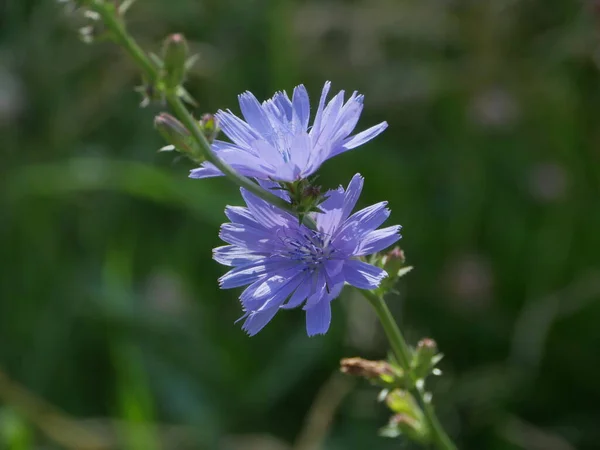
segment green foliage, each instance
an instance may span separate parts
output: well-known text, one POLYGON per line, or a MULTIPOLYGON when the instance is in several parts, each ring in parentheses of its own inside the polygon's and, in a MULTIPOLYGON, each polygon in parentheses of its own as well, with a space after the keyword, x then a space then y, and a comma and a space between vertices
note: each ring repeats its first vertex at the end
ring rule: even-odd
MULTIPOLYGON (((194 115, 227 107, 238 113, 236 95, 248 89, 261 98, 305 82, 313 103, 324 81, 366 94, 362 128, 386 119, 391 126, 375 141, 327 162, 318 181, 327 189, 359 172, 366 178, 362 206, 386 199, 393 212, 390 222, 403 224, 401 246, 416 269, 400 281, 400 293, 388 299, 412 344, 423 336, 432 336, 445 356, 439 365, 445 376, 428 380, 438 413, 461 449, 597 448, 600 394, 595 376, 600 365, 598 333, 600 286, 600 173, 598 113, 600 86, 596 49, 598 20, 589 2, 388 0, 334 1, 147 1, 135 3, 126 14, 128 26, 145 49, 159 54, 164 37, 175 30, 187 36, 190 53, 201 55, 187 74, 186 88, 200 104, 194 115)), ((374 317, 367 304, 347 293, 335 302, 332 331, 325 337, 306 339, 301 310, 282 313, 259 335, 250 339, 233 322, 242 314, 234 292, 219 291, 216 280, 223 270, 210 259, 226 204, 240 204, 237 189, 223 180, 187 180, 191 162, 155 151, 164 143, 152 125, 161 105, 141 109, 134 87, 144 81, 117 48, 109 44, 84 45, 76 36, 85 20, 50 1, 22 0, 5 3, 0 21, 0 139, 2 150, 0 205, 4 214, 0 226, 0 370, 35 396, 59 408, 64 416, 124 449, 249 449, 251 438, 293 442, 320 387, 345 355, 384 358, 385 346, 373 337, 374 317)), ((375 436, 388 413, 372 387, 352 391, 339 407, 323 449, 397 449, 399 442, 375 436)), ((19 449, 67 448, 70 427, 50 427, 0 378, 0 447, 19 449)))

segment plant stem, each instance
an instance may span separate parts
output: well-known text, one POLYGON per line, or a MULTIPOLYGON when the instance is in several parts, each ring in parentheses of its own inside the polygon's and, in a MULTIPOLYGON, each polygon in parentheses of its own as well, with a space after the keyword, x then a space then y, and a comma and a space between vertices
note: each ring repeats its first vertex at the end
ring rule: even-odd
MULTIPOLYGON (((395 357, 404 371, 411 379, 411 385, 415 385, 412 375, 410 363, 412 357, 411 351, 406 342, 390 311, 382 297, 376 294, 371 291, 359 289, 360 293, 365 297, 374 308, 379 320, 383 327, 395 357)), ((429 427, 431 433, 431 437, 434 443, 439 450, 457 450, 454 444, 445 432, 434 411, 430 401, 426 401, 424 391, 415 387, 411 391, 419 400, 423 407, 424 415, 429 427)))
MULTIPOLYGON (((230 166, 215 155, 194 117, 189 112, 175 91, 166 92, 166 98, 176 116, 185 126, 199 145, 205 159, 214 165, 228 178, 239 186, 244 188, 260 198, 281 209, 296 215, 290 203, 281 198, 238 173, 230 166)), ((98 13, 114 39, 129 55, 136 63, 150 82, 154 85, 159 77, 159 70, 152 62, 143 50, 127 32, 123 22, 118 18, 116 8, 110 3, 100 0, 95 0, 90 6, 92 10, 98 13)))

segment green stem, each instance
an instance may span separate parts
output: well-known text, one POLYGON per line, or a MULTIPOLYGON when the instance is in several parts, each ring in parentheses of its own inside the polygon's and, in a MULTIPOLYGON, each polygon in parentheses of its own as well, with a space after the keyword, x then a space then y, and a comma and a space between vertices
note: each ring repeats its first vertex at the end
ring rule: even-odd
MULTIPOLYGON (((410 363, 412 357, 411 352, 387 305, 381 296, 377 295, 371 291, 365 290, 359 290, 362 295, 366 298, 373 307, 383 327, 395 357, 404 371, 411 379, 411 385, 415 385, 412 375, 410 363)), ((430 401, 426 401, 424 390, 414 387, 412 392, 419 400, 423 407, 423 412, 431 433, 431 437, 434 443, 439 450, 457 450, 454 444, 445 432, 434 411, 430 401)))
MULTIPOLYGON (((281 209, 296 215, 291 204, 238 173, 230 166, 215 155, 212 151, 209 144, 195 119, 187 109, 177 94, 172 91, 166 93, 167 100, 176 116, 185 126, 197 142, 205 159, 218 168, 223 174, 237 185, 246 189, 267 202, 281 209)), ((100 0, 95 0, 91 6, 92 10, 98 13, 115 40, 132 58, 137 64, 151 83, 155 83, 159 77, 159 72, 143 50, 127 32, 123 22, 118 18, 116 8, 110 3, 100 0)), ((307 225, 311 225, 310 221, 307 225)))

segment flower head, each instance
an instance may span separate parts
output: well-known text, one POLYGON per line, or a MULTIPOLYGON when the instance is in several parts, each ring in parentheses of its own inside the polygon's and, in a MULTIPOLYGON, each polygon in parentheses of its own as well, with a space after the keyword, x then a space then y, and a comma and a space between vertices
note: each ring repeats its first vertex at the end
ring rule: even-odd
MULTIPOLYGON (((279 92, 261 104, 251 92, 245 92, 238 97, 245 122, 229 111, 218 111, 216 116, 223 132, 231 139, 232 143, 216 140, 212 145, 212 149, 221 159, 243 175, 260 179, 292 182, 309 176, 315 172, 325 160, 359 146, 375 137, 387 127, 387 123, 383 122, 349 138, 358 121, 363 107, 363 96, 355 92, 344 104, 344 91, 340 91, 326 106, 325 102, 330 88, 330 82, 326 82, 323 89, 312 127, 309 127, 310 106, 307 91, 303 85, 295 87, 291 101, 285 92, 279 92)), ((223 175, 215 166, 208 162, 204 162, 201 167, 191 171, 190 178, 205 178, 223 175)))
POLYGON ((345 283, 364 289, 375 289, 388 274, 382 269, 357 259, 384 249, 399 239, 400 225, 377 229, 388 217, 391 212, 386 207, 387 202, 381 202, 351 214, 363 187, 363 178, 356 174, 346 190, 340 187, 327 193, 328 198, 319 206, 323 212, 311 214, 317 225, 316 231, 298 223, 298 219, 242 189, 242 195, 248 207, 227 207, 225 212, 231 222, 222 225, 220 238, 231 245, 215 248, 213 258, 220 263, 234 268, 218 280, 222 289, 248 286, 239 297, 245 312, 243 329, 251 335, 256 334, 271 320, 280 308, 289 309, 305 304, 307 335, 323 334, 328 330, 331 318, 330 302, 339 295, 345 283))

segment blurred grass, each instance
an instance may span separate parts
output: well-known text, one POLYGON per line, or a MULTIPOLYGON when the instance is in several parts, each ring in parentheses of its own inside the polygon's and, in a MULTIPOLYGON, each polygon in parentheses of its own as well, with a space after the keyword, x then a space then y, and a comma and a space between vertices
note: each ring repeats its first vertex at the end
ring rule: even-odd
MULTIPOLYGON (((359 170, 367 179, 361 205, 388 199, 393 212, 390 222, 403 224, 403 247, 415 268, 390 303, 412 342, 424 336, 433 336, 444 353, 444 377, 434 383, 439 413, 463 449, 595 449, 599 438, 598 352, 600 219, 600 154, 598 44, 599 11, 595 1, 493 1, 385 0, 164 2, 147 0, 134 5, 128 20, 132 31, 147 49, 157 51, 166 32, 184 32, 201 57, 187 84, 202 106, 196 113, 236 107, 236 95, 248 88, 260 98, 303 82, 314 100, 326 78, 337 88, 366 94, 361 129, 386 119, 391 127, 373 142, 325 164, 320 177, 326 188, 344 184, 359 170)), ((132 65, 110 44, 87 46, 76 40, 78 21, 53 2, 34 0, 7 1, 0 5, 0 205, 4 214, 0 226, 0 369, 34 398, 46 400, 71 421, 122 449, 216 449, 289 448, 300 434, 312 402, 343 356, 383 357, 386 348, 371 314, 350 294, 335 302, 333 328, 325 338, 305 338, 302 311, 284 312, 258 336, 249 340, 233 322, 242 314, 234 292, 219 292, 216 279, 224 270, 209 259, 226 204, 240 204, 236 189, 222 180, 188 180, 189 163, 155 151, 163 144, 151 126, 160 105, 140 110, 133 88, 140 81, 132 65)), ((339 406, 323 447, 329 449, 398 448, 399 443, 374 436, 387 418, 372 389, 361 385, 339 406)), ((0 448, 16 449, 67 448, 9 392, 0 390, 0 448)))

